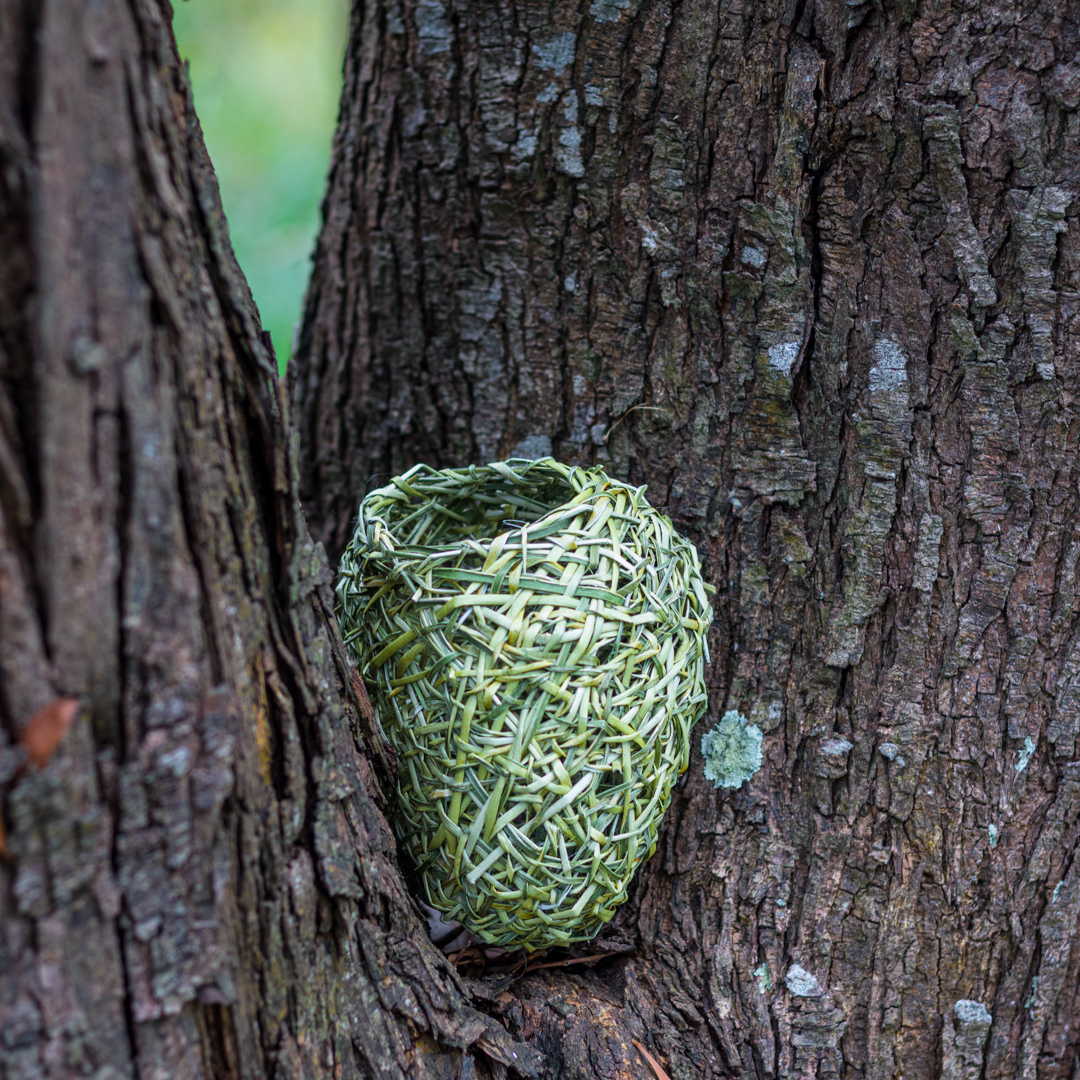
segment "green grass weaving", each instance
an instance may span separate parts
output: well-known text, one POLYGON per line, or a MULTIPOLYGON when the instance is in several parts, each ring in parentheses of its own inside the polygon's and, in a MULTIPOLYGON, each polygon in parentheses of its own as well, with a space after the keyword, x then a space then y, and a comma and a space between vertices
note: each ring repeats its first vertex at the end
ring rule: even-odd
POLYGON ((421 464, 365 497, 337 582, 337 610, 346 646, 368 684, 380 723, 399 756, 394 826, 432 906, 489 944, 532 950, 591 939, 623 900, 636 867, 653 852, 674 781, 689 763, 690 730, 707 705, 703 669, 712 612, 695 549, 644 499, 644 490, 614 481, 600 469, 571 468, 547 458, 439 471, 421 464))

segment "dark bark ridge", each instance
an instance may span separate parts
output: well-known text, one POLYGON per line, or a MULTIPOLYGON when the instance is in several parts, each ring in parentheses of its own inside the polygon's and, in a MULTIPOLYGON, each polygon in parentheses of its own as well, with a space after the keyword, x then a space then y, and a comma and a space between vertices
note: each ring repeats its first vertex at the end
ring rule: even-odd
POLYGON ((655 857, 614 929, 639 950, 604 975, 532 974, 496 1004, 513 1034, 544 1049, 553 1077, 630 1076, 639 1066, 631 1042, 643 1039, 674 1077, 1074 1077, 1079 1043, 1080 626, 1077 438, 1080 126, 1080 11, 1075 3, 711 4, 695 0, 599 0, 496 6, 459 0, 367 0, 355 4, 341 117, 292 392, 301 435, 301 491, 314 533, 337 553, 372 475, 547 451, 642 483, 696 540, 719 594, 713 638, 712 713, 737 706, 766 732, 764 772, 737 794, 714 792, 695 757, 655 857))
POLYGON ((477 1076, 534 1072, 536 1053, 514 1043, 500 1024, 470 1007, 452 970, 425 940, 406 893, 357 726, 361 719, 333 616, 327 562, 303 524, 276 363, 231 250, 214 179, 173 42, 169 4, 145 0, 0 2, 0 793, 11 858, 0 860, 0 1076, 11 1079, 458 1075, 465 1060, 477 1076), (31 716, 57 697, 79 697, 81 713, 44 769, 26 768, 17 743, 31 716))

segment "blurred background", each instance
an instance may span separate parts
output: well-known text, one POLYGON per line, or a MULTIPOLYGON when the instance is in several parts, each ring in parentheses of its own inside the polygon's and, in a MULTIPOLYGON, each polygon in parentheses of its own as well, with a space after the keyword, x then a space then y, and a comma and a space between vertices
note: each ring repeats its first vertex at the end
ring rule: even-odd
POLYGON ((341 71, 347 30, 348 0, 175 0, 175 30, 181 57, 189 61, 196 106, 219 183, 235 252, 252 288, 265 327, 271 332, 282 372, 291 353, 291 343, 309 273, 341 87, 341 71))

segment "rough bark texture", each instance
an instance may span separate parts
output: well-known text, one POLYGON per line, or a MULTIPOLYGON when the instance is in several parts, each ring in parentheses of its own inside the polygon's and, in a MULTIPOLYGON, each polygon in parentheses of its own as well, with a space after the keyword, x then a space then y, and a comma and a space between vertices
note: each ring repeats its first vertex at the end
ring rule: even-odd
POLYGON ((334 556, 348 535, 357 500, 374 473, 550 452, 642 483, 696 540, 718 592, 710 716, 736 706, 765 730, 766 768, 737 794, 712 790, 695 755, 657 853, 611 932, 637 951, 590 976, 540 971, 511 986, 496 1004, 513 1036, 542 1048, 551 1078, 644 1076, 637 1038, 675 1077, 1075 1078, 1080 1037, 1080 594, 1080 223, 1079 6, 1055 1, 719 3, 703 0, 359 0, 354 7, 342 115, 293 390, 301 431, 301 488, 313 529, 334 556))
POLYGON ((166 0, 0 0, 0 790, 8 853, 0 862, 0 1077, 12 1080, 452 1076, 531 1072, 535 1055, 470 1006, 452 970, 419 932, 357 729, 363 718, 333 621, 327 562, 304 528, 275 362, 230 247, 213 176, 175 52, 166 0), (21 741, 57 698, 79 698, 80 714, 44 768, 29 763, 21 741))

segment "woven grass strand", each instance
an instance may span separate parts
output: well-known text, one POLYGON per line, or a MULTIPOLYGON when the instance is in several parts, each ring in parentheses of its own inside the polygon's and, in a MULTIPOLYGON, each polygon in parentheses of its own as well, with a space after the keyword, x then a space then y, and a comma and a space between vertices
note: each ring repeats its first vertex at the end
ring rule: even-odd
POLYGON ((706 706, 703 665, 712 613, 696 552, 644 498, 644 488, 627 487, 597 469, 570 468, 549 458, 441 471, 420 464, 363 499, 355 534, 341 561, 336 607, 346 645, 369 686, 380 723, 399 756, 394 829, 416 868, 427 902, 489 944, 535 949, 591 939, 624 901, 635 868, 653 852, 673 783, 689 762, 689 731, 706 706))

